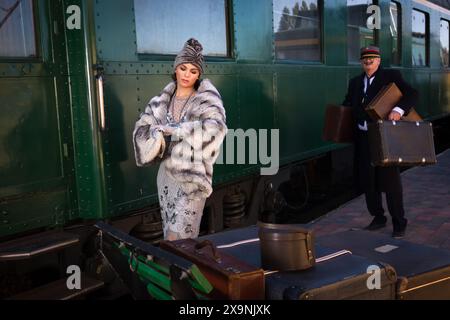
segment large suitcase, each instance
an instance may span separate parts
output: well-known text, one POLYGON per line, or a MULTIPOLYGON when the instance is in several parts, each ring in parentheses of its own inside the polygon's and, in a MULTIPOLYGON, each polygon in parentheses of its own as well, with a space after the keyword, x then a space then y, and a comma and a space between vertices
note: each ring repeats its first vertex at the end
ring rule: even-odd
POLYGON ((213 292, 209 296, 214 299, 249 300, 257 300, 264 299, 264 272, 261 268, 250 265, 234 256, 216 248, 209 240, 198 241, 193 239, 184 239, 173 241, 161 241, 159 246, 163 249, 176 254, 196 264, 214 288, 213 292))
MULTIPOLYGON (((395 83, 390 83, 381 89, 378 94, 374 97, 366 109, 366 111, 373 120, 387 120, 389 114, 392 110, 395 107, 402 97, 402 93, 396 85, 395 83)), ((407 114, 402 117, 402 120, 409 121, 422 121, 422 119, 418 113, 412 107, 407 114)))
MULTIPOLYGON (((330 300, 351 299, 370 299, 389 300, 395 298, 395 286, 397 278, 394 269, 388 265, 379 263, 374 260, 354 255, 347 251, 335 250, 320 246, 316 246, 316 253, 317 257, 315 266, 309 269, 300 271, 288 271, 282 272, 266 271, 265 280, 266 299, 272 300, 287 299, 308 299, 312 300, 326 299, 330 300), (371 287, 371 270, 378 268, 380 276, 380 289, 371 287)), ((205 236, 200 239, 209 239, 222 250, 256 267, 261 265, 260 249, 258 235, 258 229, 255 225, 250 227, 205 236)))
POLYGON ((355 254, 379 261, 387 263, 396 269, 398 278, 397 293, 397 299, 406 299, 410 300, 423 299, 450 299, 450 253, 449 251, 409 242, 389 237, 382 234, 360 230, 354 231, 345 231, 321 237, 317 239, 320 244, 337 250, 343 248, 350 250, 355 254))
POLYGON ((436 164, 436 159, 433 135, 432 124, 426 121, 422 122, 392 121, 388 121, 378 120, 377 122, 369 124, 369 139, 371 163, 375 166, 402 166, 425 165, 436 164))
POLYGON ((323 131, 323 135, 322 137, 324 141, 329 141, 337 143, 348 143, 353 141, 353 131, 354 125, 353 121, 352 108, 343 106, 332 105, 328 105, 326 109, 324 126, 323 131))

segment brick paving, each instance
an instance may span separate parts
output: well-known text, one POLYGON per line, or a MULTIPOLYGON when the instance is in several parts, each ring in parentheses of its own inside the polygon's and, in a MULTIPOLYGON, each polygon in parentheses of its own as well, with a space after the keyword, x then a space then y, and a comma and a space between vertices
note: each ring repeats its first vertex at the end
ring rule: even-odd
MULTIPOLYGON (((437 165, 413 168, 403 172, 402 176, 406 217, 409 221, 404 240, 450 250, 450 148, 437 156, 437 165)), ((307 224, 314 230, 316 236, 343 231, 353 228, 362 228, 371 222, 372 218, 367 210, 363 195, 307 224)), ((392 231, 392 225, 389 218, 387 227, 374 232, 390 235, 392 231)), ((383 199, 387 217, 389 216, 385 199, 383 199)))

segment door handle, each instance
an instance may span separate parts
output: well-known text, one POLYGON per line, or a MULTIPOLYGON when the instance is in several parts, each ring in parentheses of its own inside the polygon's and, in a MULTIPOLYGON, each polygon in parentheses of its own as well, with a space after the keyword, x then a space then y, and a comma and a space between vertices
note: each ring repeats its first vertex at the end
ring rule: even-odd
POLYGON ((99 120, 99 124, 101 131, 105 131, 106 127, 105 111, 104 100, 104 70, 103 66, 99 65, 95 65, 96 73, 96 77, 95 75, 96 80, 97 92, 97 99, 99 120))

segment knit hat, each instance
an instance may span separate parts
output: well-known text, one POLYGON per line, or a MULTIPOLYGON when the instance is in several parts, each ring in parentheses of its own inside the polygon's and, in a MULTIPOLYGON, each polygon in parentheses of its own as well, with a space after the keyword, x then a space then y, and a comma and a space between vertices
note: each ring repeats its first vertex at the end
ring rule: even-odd
POLYGON ((182 49, 178 54, 175 59, 173 67, 174 73, 177 67, 177 66, 181 64, 188 63, 195 65, 199 69, 200 73, 203 73, 203 69, 204 59, 202 53, 203 48, 201 44, 194 38, 190 38, 184 45, 182 49))
POLYGON ((374 46, 367 46, 369 47, 365 47, 361 48, 360 57, 360 59, 369 58, 380 58, 380 50, 378 47, 374 46))

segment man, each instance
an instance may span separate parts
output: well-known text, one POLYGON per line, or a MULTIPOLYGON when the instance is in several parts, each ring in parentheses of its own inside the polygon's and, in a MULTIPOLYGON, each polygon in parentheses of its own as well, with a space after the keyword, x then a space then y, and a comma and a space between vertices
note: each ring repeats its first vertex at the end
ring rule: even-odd
POLYGON ((360 189, 364 192, 368 210, 373 217, 372 222, 364 229, 371 230, 376 230, 386 226, 387 219, 384 214, 384 209, 382 205, 382 196, 381 192, 385 192, 388 208, 392 218, 393 230, 393 237, 399 238, 404 236, 408 220, 404 217, 403 194, 399 167, 373 167, 370 162, 369 143, 367 129, 367 123, 372 121, 365 109, 371 101, 384 86, 394 82, 404 95, 395 108, 389 114, 388 119, 398 121, 403 115, 408 113, 411 107, 416 105, 418 98, 418 92, 406 83, 398 70, 385 70, 380 66, 381 60, 379 47, 371 46, 361 49, 360 61, 364 72, 360 75, 350 80, 346 97, 343 105, 352 107, 355 121, 355 165, 360 189))

